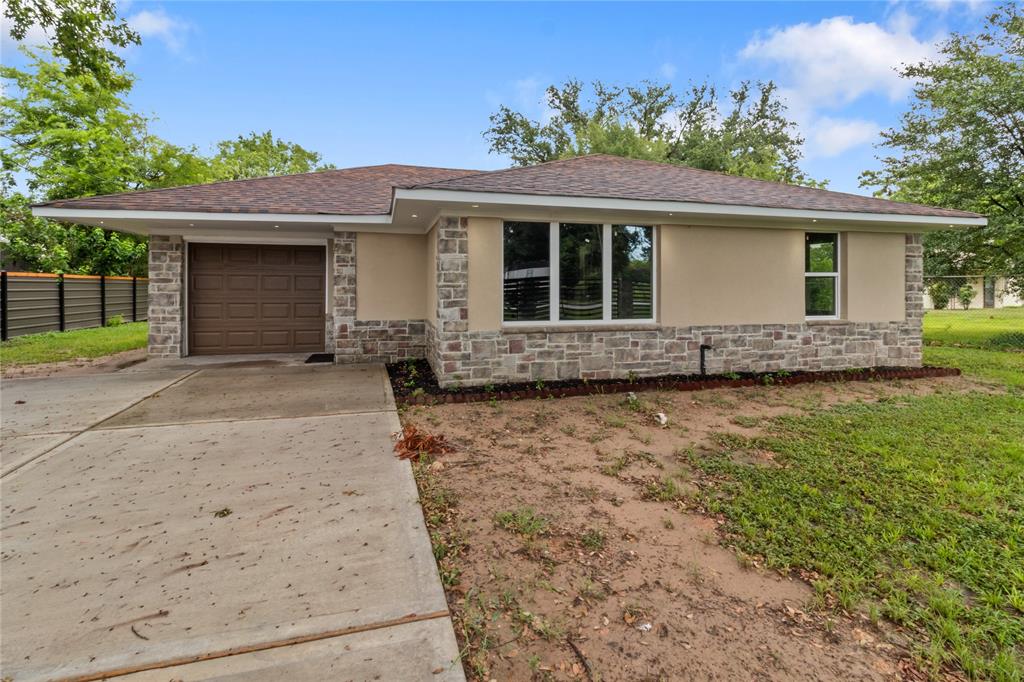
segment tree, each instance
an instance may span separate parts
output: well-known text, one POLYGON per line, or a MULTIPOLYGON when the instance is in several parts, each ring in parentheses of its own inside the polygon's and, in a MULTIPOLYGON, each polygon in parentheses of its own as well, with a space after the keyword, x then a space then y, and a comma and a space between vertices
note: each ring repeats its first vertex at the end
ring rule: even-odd
POLYGON ((146 271, 146 243, 132 236, 107 231, 100 228, 80 226, 67 226, 31 215, 30 200, 21 194, 8 192, 0 198, 0 264, 3 268, 42 272, 119 275, 144 275, 146 271))
POLYGON ((592 153, 603 153, 672 163, 755 178, 815 186, 825 185, 809 178, 799 167, 803 140, 795 131, 795 124, 786 117, 784 105, 778 100, 776 87, 772 82, 753 84, 745 82, 729 93, 730 106, 726 112, 720 109, 717 90, 707 83, 692 87, 685 96, 678 96, 669 86, 645 82, 638 86, 608 86, 599 81, 593 83, 590 104, 584 102, 584 85, 573 79, 560 86, 548 86, 545 99, 552 117, 544 124, 502 105, 490 118, 491 125, 484 133, 492 152, 509 156, 516 165, 527 165, 592 153))
POLYGON ((211 179, 220 180, 233 180, 249 178, 302 173, 333 168, 335 166, 321 164, 322 157, 320 153, 308 150, 297 144, 274 138, 270 130, 263 133, 252 132, 247 136, 240 136, 236 139, 222 141, 217 144, 217 152, 211 160, 211 179))
POLYGON ((116 0, 4 0, 4 15, 10 22, 9 30, 12 38, 23 41, 32 26, 40 27, 50 39, 54 55, 67 61, 67 72, 71 76, 88 75, 104 87, 123 89, 125 76, 120 70, 125 62, 111 47, 125 48, 140 43, 140 35, 131 29, 125 20, 118 20, 116 0))
MULTIPOLYGON (((0 76, 14 84, 15 88, 6 87, 0 102, 0 135, 11 144, 0 152, 4 170, 22 169, 29 173, 28 188, 48 199, 55 199, 111 193, 150 187, 172 186, 205 180, 209 172, 206 163, 195 150, 173 145, 149 133, 149 120, 131 111, 118 90, 106 87, 91 74, 72 75, 60 61, 46 59, 47 51, 22 50, 31 58, 31 70, 23 70, 0 65, 0 76)), ((123 80, 129 88, 133 79, 126 74, 123 80)))
POLYGON ((901 75, 915 80, 914 101, 902 118, 900 127, 883 132, 880 147, 893 152, 881 159, 883 169, 862 173, 861 186, 880 186, 877 194, 889 198, 974 211, 988 216, 988 227, 929 233, 925 238, 925 275, 1007 274, 1018 290, 1024 288, 1024 19, 1017 4, 1011 2, 989 15, 984 30, 975 35, 954 34, 939 46, 939 59, 903 67, 901 75))

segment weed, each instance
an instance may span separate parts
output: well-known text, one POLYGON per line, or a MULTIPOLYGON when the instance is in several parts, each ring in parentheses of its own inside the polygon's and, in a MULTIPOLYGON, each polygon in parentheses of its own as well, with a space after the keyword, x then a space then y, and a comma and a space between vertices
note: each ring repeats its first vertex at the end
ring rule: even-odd
POLYGON ((528 538, 532 538, 545 532, 549 525, 549 519, 539 514, 531 507, 521 507, 515 510, 500 512, 495 515, 495 523, 501 528, 528 538))
POLYGON ((658 480, 649 482, 644 488, 641 496, 645 499, 662 502, 673 502, 682 499, 683 493, 674 479, 670 477, 665 477, 658 480))
POLYGON ((583 547, 592 551, 600 551, 605 545, 606 539, 604 534, 601 530, 594 528, 588 530, 580 537, 580 541, 583 547))
POLYGON ((753 428, 758 426, 761 422, 761 418, 753 416, 743 415, 735 415, 730 420, 732 423, 745 428, 753 428))

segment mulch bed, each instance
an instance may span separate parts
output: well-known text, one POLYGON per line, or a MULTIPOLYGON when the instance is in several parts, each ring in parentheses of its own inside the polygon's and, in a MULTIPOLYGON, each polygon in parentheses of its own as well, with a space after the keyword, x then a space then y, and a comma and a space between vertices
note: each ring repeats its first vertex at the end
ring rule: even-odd
POLYGON ((768 385, 792 385, 805 383, 907 379, 960 376, 960 369, 928 366, 917 368, 895 367, 881 367, 835 371, 806 372, 743 373, 728 375, 685 375, 679 374, 627 379, 540 381, 533 383, 507 383, 476 386, 441 388, 427 360, 420 359, 388 364, 387 369, 397 405, 423 405, 562 397, 661 390, 693 391, 716 388, 768 385))

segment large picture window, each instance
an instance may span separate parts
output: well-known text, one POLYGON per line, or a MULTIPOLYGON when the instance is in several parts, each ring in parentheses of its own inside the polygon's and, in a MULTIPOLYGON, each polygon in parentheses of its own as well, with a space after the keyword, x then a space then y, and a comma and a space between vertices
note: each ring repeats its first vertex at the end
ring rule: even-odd
POLYGON ((838 318, 839 313, 839 242, 838 235, 833 233, 805 233, 805 314, 807 318, 828 319, 838 318))
POLYGON ((503 245, 504 323, 545 322, 567 323, 653 321, 654 301, 654 231, 652 226, 576 223, 504 222, 503 245))
POLYGON ((512 322, 523 321, 547 321, 550 317, 550 272, 549 223, 523 222, 506 222, 504 226, 503 249, 503 262, 504 320, 512 322))

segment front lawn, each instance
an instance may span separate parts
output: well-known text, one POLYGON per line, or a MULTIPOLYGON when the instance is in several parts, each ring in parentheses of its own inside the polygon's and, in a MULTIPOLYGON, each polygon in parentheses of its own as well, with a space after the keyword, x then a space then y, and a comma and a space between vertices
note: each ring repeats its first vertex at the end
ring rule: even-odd
POLYGON ((929 345, 958 346, 967 346, 997 349, 1024 349, 1024 306, 997 309, 951 310, 929 310, 924 314, 923 328, 924 342, 929 345))
POLYGON ((924 347, 924 363, 931 365, 960 368, 965 374, 1015 387, 1024 388, 1024 353, 977 349, 973 348, 941 347, 924 347))
POLYGON ((689 459, 705 478, 698 500, 711 513, 724 515, 728 540, 744 553, 762 558, 768 567, 798 570, 812 581, 824 605, 848 611, 865 608, 872 615, 927 632, 929 642, 920 651, 932 672, 958 667, 972 677, 1019 681, 1024 670, 1021 654, 1024 636, 1024 398, 1020 393, 975 393, 891 399, 875 404, 848 404, 815 414, 775 417, 758 437, 723 440, 717 450, 696 454, 689 459), (774 466, 749 465, 749 451, 770 451, 774 466))
POLYGON ((148 325, 145 321, 112 326, 82 329, 60 332, 51 332, 21 336, 0 343, 0 362, 5 366, 14 366, 56 362, 83 358, 90 359, 144 347, 147 341, 148 325))

